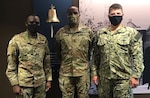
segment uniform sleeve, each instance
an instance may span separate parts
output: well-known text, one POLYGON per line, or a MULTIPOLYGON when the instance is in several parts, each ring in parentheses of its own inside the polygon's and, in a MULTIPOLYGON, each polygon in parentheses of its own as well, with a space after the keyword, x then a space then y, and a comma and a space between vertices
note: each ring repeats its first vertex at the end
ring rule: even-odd
POLYGON ((98 36, 97 35, 94 37, 93 44, 93 48, 92 61, 92 69, 91 67, 92 72, 92 76, 97 76, 98 74, 98 72, 100 64, 100 57, 99 48, 97 44, 98 40, 98 36))
POLYGON ((90 61, 92 54, 93 50, 94 46, 93 48, 94 44, 94 39, 95 35, 91 29, 89 29, 90 37, 91 41, 89 43, 89 47, 88 54, 89 58, 88 56, 89 61, 90 61))
POLYGON ((12 38, 9 42, 7 50, 7 60, 8 66, 7 64, 6 74, 12 86, 14 85, 18 85, 19 84, 18 81, 18 75, 17 77, 18 69, 18 48, 14 38, 12 38))
POLYGON ((143 58, 143 51, 142 40, 142 36, 138 31, 134 30, 133 29, 134 35, 132 39, 131 46, 130 50, 131 48, 131 53, 130 53, 133 59, 133 72, 132 77, 136 78, 140 78, 141 75, 144 69, 143 58))
POLYGON ((48 45, 48 41, 46 39, 46 44, 45 49, 46 53, 45 51, 44 65, 44 69, 46 77, 46 81, 52 81, 52 70, 50 60, 50 51, 48 45))
POLYGON ((56 55, 59 60, 60 62, 61 60, 61 50, 60 37, 60 33, 62 32, 61 28, 60 30, 58 30, 55 36, 55 49, 56 55))

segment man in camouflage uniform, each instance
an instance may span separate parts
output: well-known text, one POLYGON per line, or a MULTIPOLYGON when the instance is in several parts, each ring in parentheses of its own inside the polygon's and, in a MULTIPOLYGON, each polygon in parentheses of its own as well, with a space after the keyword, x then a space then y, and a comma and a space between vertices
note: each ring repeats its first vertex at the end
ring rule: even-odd
POLYGON ((59 29, 55 36, 57 49, 57 54, 61 62, 59 76, 59 85, 62 92, 62 98, 74 98, 75 89, 75 87, 77 92, 78 98, 88 98, 88 92, 90 85, 90 68, 89 63, 91 46, 93 35, 91 29, 84 25, 79 24, 79 9, 75 6, 71 6, 67 11, 67 16, 69 24, 59 29))
POLYGON ((46 91, 48 91, 51 86, 52 76, 50 65, 50 53, 48 45, 48 41, 47 41, 46 37, 41 34, 37 32, 38 28, 40 25, 40 20, 38 16, 31 15, 29 16, 28 17, 26 23, 27 30, 19 34, 17 34, 11 39, 9 43, 7 52, 8 60, 8 64, 6 72, 6 74, 13 88, 13 92, 15 93, 16 97, 17 98, 46 98, 46 91))
POLYGON ((93 61, 94 63, 92 67, 93 82, 97 85, 98 85, 98 91, 100 98, 129 98, 133 97, 131 89, 132 87, 136 87, 139 83, 139 79, 142 73, 144 68, 143 63, 142 43, 142 39, 141 34, 131 27, 123 26, 122 22, 123 12, 122 6, 119 4, 112 4, 109 9, 109 13, 108 16, 111 23, 112 24, 108 26, 101 29, 97 32, 97 41, 95 42, 94 49, 93 61))

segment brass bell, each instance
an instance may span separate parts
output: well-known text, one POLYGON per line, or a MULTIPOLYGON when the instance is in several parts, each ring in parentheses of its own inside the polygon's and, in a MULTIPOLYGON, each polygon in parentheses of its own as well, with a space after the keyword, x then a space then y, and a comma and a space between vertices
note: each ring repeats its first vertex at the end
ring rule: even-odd
POLYGON ((58 18, 57 19, 56 9, 53 8, 55 8, 52 4, 51 7, 48 12, 48 17, 47 22, 60 22, 58 18))

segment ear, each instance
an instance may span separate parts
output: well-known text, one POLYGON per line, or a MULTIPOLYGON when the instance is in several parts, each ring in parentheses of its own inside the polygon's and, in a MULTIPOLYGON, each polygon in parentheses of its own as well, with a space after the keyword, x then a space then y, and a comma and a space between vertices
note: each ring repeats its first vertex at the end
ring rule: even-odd
POLYGON ((79 12, 79 16, 80 18, 80 14, 79 12))
POLYGON ((109 19, 109 14, 108 17, 109 19))
POLYGON ((25 22, 25 26, 28 26, 27 22, 25 22))

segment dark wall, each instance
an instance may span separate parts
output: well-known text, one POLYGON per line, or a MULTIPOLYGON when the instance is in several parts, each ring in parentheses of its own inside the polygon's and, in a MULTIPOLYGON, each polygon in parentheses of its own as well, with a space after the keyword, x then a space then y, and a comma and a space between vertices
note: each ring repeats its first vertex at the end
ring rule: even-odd
POLYGON ((32 1, 30 0, 13 0, 15 1, 7 0, 1 0, 0 3, 0 13, 1 11, 0 20, 0 35, 1 33, 0 40, 0 67, 0 98, 14 98, 14 94, 12 92, 12 88, 5 74, 6 66, 7 66, 6 55, 6 50, 8 43, 8 42, 12 36, 16 33, 18 33, 25 29, 24 25, 27 15, 31 14, 32 12, 32 1))
POLYGON ((143 36, 144 44, 143 42, 144 46, 144 61, 145 69, 143 73, 143 84, 148 83, 150 84, 150 76, 149 78, 150 72, 150 29, 146 30, 143 34, 143 36))
POLYGON ((58 17, 58 19, 61 21, 58 23, 52 23, 54 31, 54 35, 56 33, 59 28, 67 24, 66 9, 67 11, 68 7, 72 5, 72 0, 43 0, 45 1, 37 0, 33 0, 33 9, 34 13, 40 17, 41 21, 40 32, 46 36, 49 41, 51 53, 52 52, 54 51, 54 38, 51 38, 50 35, 51 32, 49 31, 51 31, 50 26, 51 23, 47 23, 46 21, 48 18, 48 11, 50 8, 52 3, 54 7, 55 5, 56 12, 58 13, 56 13, 58 17))
MULTIPOLYGON (((33 13, 33 2, 35 0, 1 0, 0 3, 0 13, 1 11, 0 20, 0 35, 1 33, 0 40, 0 67, 0 98, 15 98, 15 97, 12 91, 12 88, 5 74, 5 71, 7 66, 7 62, 6 53, 8 42, 14 34, 19 33, 25 30, 25 23, 27 16, 33 13)), ((65 4, 64 0, 50 0, 48 1, 55 2, 54 5, 57 5, 57 3, 61 6, 65 6, 66 2, 65 4)), ((78 5, 78 0, 72 0, 74 5, 78 5)), ((60 12, 61 14, 62 12, 61 8, 58 7, 60 6, 56 6, 60 12)), ((41 9, 41 13, 46 12, 46 10, 41 9)), ((41 3, 39 6, 45 6, 45 5, 41 3)), ((42 17, 46 17, 45 14, 44 16, 40 16, 42 17)), ((37 2, 42 0, 36 0, 37 2)), ((46 2, 49 4, 50 4, 50 2, 46 2)), ((37 13, 34 11, 34 12, 36 15, 37 13)), ((47 7, 48 8, 50 5, 47 7)), ((59 18, 61 19, 60 16, 59 18)), ((44 21, 46 20, 41 20, 44 21)), ((57 26, 56 28, 58 28, 57 26)), ((67 0, 66 1, 67 3, 67 0)), ((57 93, 56 94, 57 96, 57 93)))

